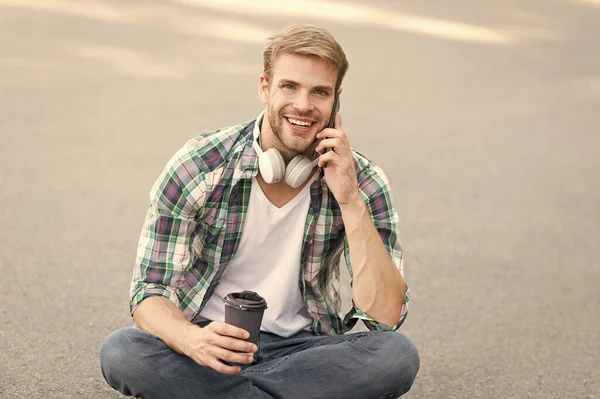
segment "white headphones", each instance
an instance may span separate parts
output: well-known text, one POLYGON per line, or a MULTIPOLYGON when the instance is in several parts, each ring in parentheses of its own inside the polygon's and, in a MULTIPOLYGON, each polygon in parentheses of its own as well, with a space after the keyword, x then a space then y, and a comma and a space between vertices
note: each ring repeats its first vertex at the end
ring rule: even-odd
POLYGON ((259 127, 255 132, 253 146, 258 155, 259 161, 259 169, 262 177, 266 183, 277 183, 283 179, 291 187, 296 188, 303 184, 309 177, 313 169, 318 164, 318 158, 311 161, 308 157, 301 155, 294 157, 290 162, 286 169, 284 160, 281 154, 277 149, 273 148, 263 152, 258 141, 260 133, 259 127))
MULTIPOLYGON (((273 148, 263 152, 258 141, 260 133, 260 125, 263 119, 264 111, 258 116, 254 131, 254 139, 253 146, 259 157, 259 168, 261 175, 266 183, 277 183, 283 178, 289 186, 296 188, 303 184, 311 174, 312 170, 318 163, 318 157, 311 161, 308 157, 301 155, 294 157, 290 162, 286 169, 283 157, 277 149, 273 148)), ((339 97, 337 93, 337 85, 336 88, 336 93, 332 112, 327 127, 333 128, 335 124, 335 117, 340 107, 339 97)))

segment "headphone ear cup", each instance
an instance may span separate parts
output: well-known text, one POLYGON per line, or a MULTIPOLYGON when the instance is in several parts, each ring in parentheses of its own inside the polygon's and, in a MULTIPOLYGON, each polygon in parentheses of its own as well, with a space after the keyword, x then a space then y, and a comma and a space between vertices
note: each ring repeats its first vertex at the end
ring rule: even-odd
POLYGON ((285 170, 285 163, 281 154, 276 149, 272 148, 263 153, 259 158, 259 167, 261 175, 266 183, 276 183, 280 181, 284 176, 285 170))
POLYGON ((300 155, 293 158, 288 165, 285 175, 285 181, 290 187, 296 188, 303 184, 306 181, 314 167, 313 162, 309 158, 305 156, 300 155))

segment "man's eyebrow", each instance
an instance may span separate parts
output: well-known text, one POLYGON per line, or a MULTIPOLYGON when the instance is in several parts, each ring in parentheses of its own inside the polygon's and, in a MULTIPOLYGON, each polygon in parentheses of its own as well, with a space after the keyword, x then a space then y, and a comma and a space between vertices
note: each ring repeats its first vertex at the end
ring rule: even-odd
MULTIPOLYGON (((281 79, 277 82, 281 85, 290 84, 296 86, 302 86, 297 82, 296 82, 290 79, 281 79)), ((312 88, 315 90, 322 90, 329 91, 329 92, 333 91, 333 87, 329 85, 322 85, 312 88)))
POLYGON ((278 81, 279 85, 281 85, 290 84, 295 86, 299 86, 299 83, 295 82, 295 81, 288 79, 281 79, 278 81))
POLYGON ((324 90, 329 92, 333 91, 333 87, 328 85, 324 85, 326 86, 317 86, 313 89, 318 90, 316 89, 324 90))

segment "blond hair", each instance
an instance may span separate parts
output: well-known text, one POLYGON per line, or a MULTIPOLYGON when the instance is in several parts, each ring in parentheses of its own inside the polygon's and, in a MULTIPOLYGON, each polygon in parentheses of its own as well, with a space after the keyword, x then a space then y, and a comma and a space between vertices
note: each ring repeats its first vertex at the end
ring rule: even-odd
POLYGON ((275 34, 269 37, 265 45, 263 55, 263 73, 267 81, 270 82, 273 74, 273 67, 277 57, 281 54, 290 54, 308 57, 313 57, 321 59, 337 70, 337 74, 336 89, 340 87, 341 83, 348 68, 348 62, 345 54, 341 46, 327 30, 310 25, 294 25, 286 28, 280 33, 275 34))

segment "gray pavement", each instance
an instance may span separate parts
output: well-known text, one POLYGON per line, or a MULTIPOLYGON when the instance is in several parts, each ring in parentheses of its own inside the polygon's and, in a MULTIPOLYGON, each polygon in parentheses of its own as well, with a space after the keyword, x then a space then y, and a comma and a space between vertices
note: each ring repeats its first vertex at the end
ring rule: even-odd
POLYGON ((410 316, 402 329, 420 348, 422 367, 409 398, 600 398, 600 108, 600 4, 598 0, 410 1, 269 2, 211 2, 175 0, 135 1, 0 0, 0 355, 0 398, 118 398, 100 377, 98 350, 109 332, 130 324, 127 299, 135 250, 152 183, 172 153, 189 138, 200 132, 253 119, 262 108, 255 92, 261 68, 261 47, 267 35, 291 23, 310 22, 329 28, 346 49, 351 64, 341 101, 342 121, 353 146, 384 167, 391 179, 405 251, 406 277, 412 292, 410 316))

